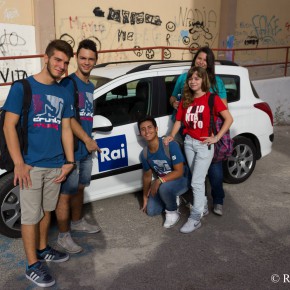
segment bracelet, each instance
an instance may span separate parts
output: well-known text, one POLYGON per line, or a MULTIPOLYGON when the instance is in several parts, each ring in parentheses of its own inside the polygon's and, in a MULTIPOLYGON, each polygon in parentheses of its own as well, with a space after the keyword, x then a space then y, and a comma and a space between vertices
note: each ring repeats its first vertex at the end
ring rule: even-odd
POLYGON ((218 143, 219 139, 217 135, 214 136, 216 139, 218 143))
POLYGON ((165 179, 159 176, 158 177, 158 178, 161 183, 165 183, 167 181, 165 179))
POLYGON ((74 161, 66 161, 65 164, 71 164, 76 165, 76 162, 74 161))

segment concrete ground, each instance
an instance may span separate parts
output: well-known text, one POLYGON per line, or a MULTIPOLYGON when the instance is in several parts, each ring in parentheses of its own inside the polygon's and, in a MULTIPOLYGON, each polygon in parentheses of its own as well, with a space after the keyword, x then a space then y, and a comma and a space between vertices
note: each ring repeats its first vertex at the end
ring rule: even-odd
MULTIPOLYGON (((174 289, 183 290, 206 289, 212 290, 231 289, 290 289, 290 190, 289 186, 290 172, 290 126, 284 127, 275 127, 275 140, 272 153, 258 162, 254 173, 246 182, 236 185, 225 184, 226 197, 223 217, 219 217, 211 213, 202 220, 202 227, 193 233, 186 235, 180 233, 179 229, 188 217, 188 210, 185 206, 181 208, 182 215, 181 220, 174 228, 167 230, 162 227, 163 217, 149 218, 139 210, 140 193, 126 195, 95 202, 85 206, 87 218, 92 222, 97 220, 102 228, 101 233, 91 235, 72 234, 76 241, 85 248, 81 254, 72 255, 68 262, 49 265, 58 283, 50 289, 73 289, 152 290, 174 289)), ((24 275, 25 259, 21 240, 14 240, 0 236, 0 243, 0 289, 40 289, 27 280, 24 275)), ((54 221, 50 234, 51 245, 55 244, 57 233, 56 225, 54 221)))

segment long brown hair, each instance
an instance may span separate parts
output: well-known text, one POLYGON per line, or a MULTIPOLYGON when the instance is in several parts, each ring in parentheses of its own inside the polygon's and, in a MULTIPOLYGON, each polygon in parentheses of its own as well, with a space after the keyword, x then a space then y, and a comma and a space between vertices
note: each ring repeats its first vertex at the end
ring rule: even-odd
POLYGON ((210 87, 210 83, 207 72, 204 68, 200 67, 192 67, 188 72, 186 80, 184 87, 183 94, 183 108, 188 108, 189 106, 193 101, 195 92, 190 88, 188 84, 188 81, 192 76, 196 71, 198 77, 199 77, 202 79, 201 90, 205 92, 205 93, 209 91, 210 87))

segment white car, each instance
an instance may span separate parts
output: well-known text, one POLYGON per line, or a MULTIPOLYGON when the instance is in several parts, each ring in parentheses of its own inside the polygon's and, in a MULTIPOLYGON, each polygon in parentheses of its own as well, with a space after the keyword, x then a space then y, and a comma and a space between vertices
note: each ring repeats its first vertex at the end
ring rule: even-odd
MULTIPOLYGON (((138 62, 112 63, 97 65, 91 73, 91 79, 96 88, 94 94, 94 112, 93 135, 102 150, 101 154, 94 154, 91 181, 91 185, 85 189, 85 203, 122 194, 138 191, 142 189, 142 168, 139 157, 144 144, 137 127, 137 121, 141 116, 149 114, 156 118, 160 136, 168 134, 172 126, 171 116, 172 108, 168 102, 178 76, 189 69, 190 62, 147 61, 138 62)), ((230 129, 231 135, 235 142, 233 155, 224 164, 224 180, 229 183, 239 183, 244 181, 252 174, 257 160, 271 152, 272 144, 274 138, 273 129, 273 117, 270 107, 258 97, 250 81, 247 69, 226 61, 221 61, 216 64, 216 74, 220 76, 225 84, 230 111, 235 121, 230 129)), ((13 173, 2 172, 0 174, 0 204, 1 208, 0 227, 0 233, 10 237, 20 237, 20 217, 19 188, 13 186, 13 173)))

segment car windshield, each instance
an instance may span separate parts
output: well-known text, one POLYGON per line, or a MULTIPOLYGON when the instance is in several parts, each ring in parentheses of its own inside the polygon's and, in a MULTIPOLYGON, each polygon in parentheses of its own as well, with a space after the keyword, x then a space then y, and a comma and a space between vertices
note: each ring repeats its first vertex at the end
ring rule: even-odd
POLYGON ((90 79, 90 80, 94 85, 95 89, 96 89, 101 86, 109 82, 110 81, 112 80, 109 78, 107 78, 99 76, 93 76, 91 75, 89 79, 90 79))

